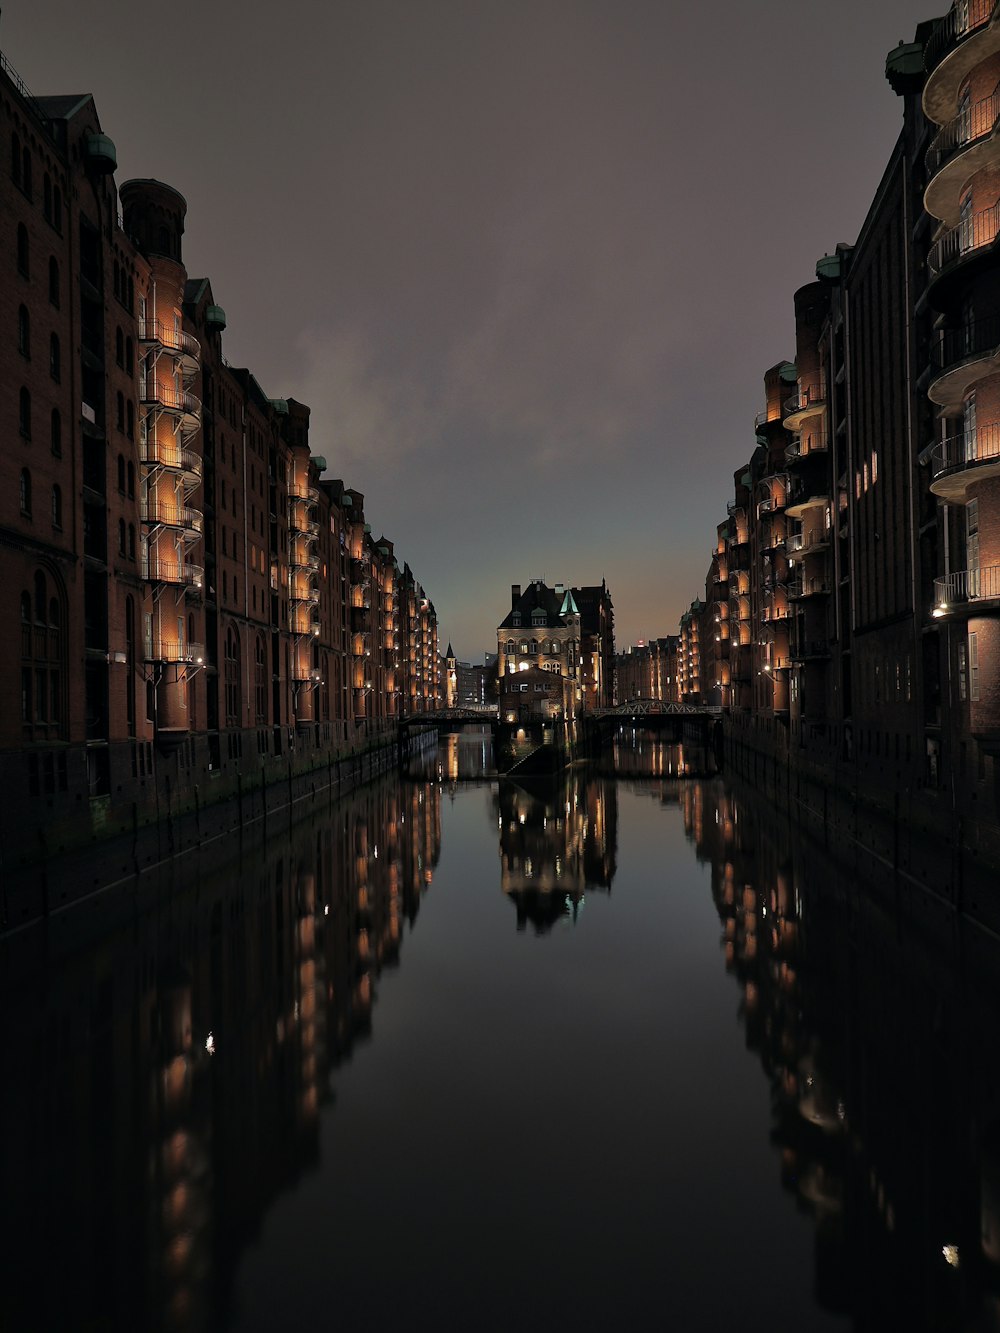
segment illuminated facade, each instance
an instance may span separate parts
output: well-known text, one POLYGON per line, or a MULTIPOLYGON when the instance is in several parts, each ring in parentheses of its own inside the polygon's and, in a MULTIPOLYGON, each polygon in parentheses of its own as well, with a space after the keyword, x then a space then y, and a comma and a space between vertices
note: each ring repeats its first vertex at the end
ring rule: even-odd
POLYGON ((151 179, 115 184, 116 153, 89 96, 34 99, 6 66, 0 78, 9 163, 0 185, 9 218, 8 329, 0 404, 9 426, 2 516, 3 608, 18 630, 0 649, 0 775, 8 792, 2 836, 26 847, 65 846, 158 817, 158 793, 166 783, 179 804, 234 794, 251 773, 258 786, 322 764, 333 754, 372 742, 410 702, 426 711, 438 707, 436 620, 432 604, 385 539, 372 539, 359 494, 323 477, 327 460, 311 450, 309 408, 293 399, 270 399, 250 371, 228 365, 222 348, 226 317, 206 279, 189 276, 183 245, 187 205, 176 188, 151 179))

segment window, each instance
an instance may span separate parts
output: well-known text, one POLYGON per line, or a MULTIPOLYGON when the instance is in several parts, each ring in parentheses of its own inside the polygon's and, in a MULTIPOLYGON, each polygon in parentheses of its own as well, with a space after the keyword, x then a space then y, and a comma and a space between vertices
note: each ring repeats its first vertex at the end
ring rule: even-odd
POLYGON ((134 405, 130 399, 126 404, 126 434, 129 439, 134 439, 135 431, 134 405))
POLYGON ((29 390, 25 387, 21 387, 19 397, 19 429, 22 436, 27 439, 31 439, 31 396, 29 390))
POLYGON ((116 363, 120 368, 124 368, 124 335, 121 327, 117 327, 115 334, 115 357, 116 363))
POLYGON ((125 428, 125 402, 123 393, 119 390, 116 394, 116 427, 119 431, 123 432, 125 428))
POLYGON ((123 454, 117 455, 117 488, 120 494, 125 494, 125 460, 123 454))
POLYGON ((227 630, 224 647, 224 674, 226 727, 238 727, 241 721, 240 692, 240 658, 239 639, 234 627, 230 626, 227 630))
POLYGON ((134 372, 134 349, 131 337, 127 337, 125 343, 125 367, 127 374, 131 377, 134 372))
POLYGON ((27 229, 24 224, 20 223, 17 230, 17 266, 19 273, 23 276, 28 277, 30 272, 29 259, 29 245, 27 229))
POLYGON ((21 355, 30 359, 30 317, 26 306, 22 304, 19 308, 18 315, 18 349, 21 355))
POLYGON ((43 214, 47 222, 51 221, 52 213, 52 192, 51 179, 47 171, 43 177, 43 214))
POLYGON ((55 529, 62 530, 62 500, 61 489, 58 484, 54 484, 52 490, 52 524, 55 529))
POLYGON ((20 141, 17 133, 12 133, 11 138, 11 178, 18 187, 21 183, 21 168, 22 162, 20 141))
POLYGON ((973 701, 979 701, 979 668, 978 645, 978 632, 970 632, 968 636, 969 643, 968 650, 969 680, 969 698, 973 701))
POLYGON ((44 728, 40 735, 59 738, 63 731, 62 683, 64 678, 64 653, 65 649, 60 602, 56 596, 49 597, 46 576, 39 569, 34 576, 34 599, 25 590, 21 596, 21 716, 25 730, 31 735, 37 728, 44 728))
POLYGON ((59 339, 57 334, 54 331, 50 336, 50 377, 58 384, 61 379, 61 351, 59 339))
POLYGON ((522 654, 528 654, 528 642, 523 640, 520 644, 520 649, 519 649, 522 654))
POLYGON ((135 494, 135 466, 130 460, 127 465, 127 493, 129 498, 134 498, 135 494))
POLYGON ((127 551, 129 560, 135 560, 136 556, 136 531, 134 525, 130 523, 128 526, 128 542, 127 551))
POLYGON ((257 725, 265 725, 267 721, 266 712, 266 649, 263 636, 257 634, 255 642, 255 657, 254 672, 255 694, 255 719, 257 725))
POLYGON ((62 233, 62 199, 60 187, 56 186, 53 190, 53 199, 52 224, 56 231, 62 233))
POLYGON ((53 408, 51 415, 51 451, 54 457, 62 457, 61 432, 61 416, 58 408, 53 408))
POLYGON ((957 663, 958 691, 960 701, 966 701, 968 693, 967 676, 967 653, 965 641, 960 640, 957 644, 957 663))
POLYGON ((53 255, 49 260, 49 301, 54 307, 59 308, 60 304, 60 274, 59 263, 53 255))
POLYGON ((22 172, 21 187, 26 196, 30 199, 32 198, 32 162, 29 150, 26 146, 22 152, 22 172))
POLYGON ((118 521, 118 552, 123 558, 126 554, 126 527, 124 519, 120 518, 118 521))
POLYGON ((20 511, 22 515, 30 518, 31 514, 31 479, 30 472, 26 469, 22 469, 20 474, 19 491, 20 511))

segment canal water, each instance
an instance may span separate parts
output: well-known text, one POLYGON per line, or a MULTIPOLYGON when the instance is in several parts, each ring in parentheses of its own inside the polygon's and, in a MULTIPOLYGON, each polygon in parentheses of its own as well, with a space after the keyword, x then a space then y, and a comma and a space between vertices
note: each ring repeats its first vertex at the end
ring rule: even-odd
POLYGON ((496 782, 488 735, 448 736, 415 772, 365 788, 263 845, 254 836, 173 865, 110 924, 79 908, 8 950, 0 990, 4 1064, 2 1156, 2 1330, 29 1330, 568 1329, 1000 1329, 1000 961, 994 941, 907 898, 904 885, 859 883, 847 849, 798 839, 786 812, 761 808, 753 792, 699 777, 693 756, 627 733, 606 761, 547 782, 496 782))

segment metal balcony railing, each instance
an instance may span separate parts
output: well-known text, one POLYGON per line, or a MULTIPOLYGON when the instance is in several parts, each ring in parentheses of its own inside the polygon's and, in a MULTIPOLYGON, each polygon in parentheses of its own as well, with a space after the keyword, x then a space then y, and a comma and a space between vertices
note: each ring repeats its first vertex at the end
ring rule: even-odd
POLYGON ((829 593, 830 589, 826 581, 821 578, 813 578, 809 579, 799 579, 789 582, 787 592, 789 599, 796 600, 829 593))
POLYGON ((790 648, 790 658, 794 661, 803 661, 809 659, 829 658, 831 652, 830 645, 822 640, 802 640, 790 648))
POLYGON ((141 461, 146 464, 159 466, 189 473, 196 477, 200 477, 202 472, 202 459, 195 451, 178 445, 172 442, 161 441, 152 436, 140 442, 139 448, 141 461))
POLYGON ((938 340, 931 350, 931 363, 934 370, 941 371, 978 355, 986 355, 1000 351, 1000 314, 972 321, 957 328, 943 330, 938 340))
POLYGON ((171 351, 185 354, 194 358, 200 358, 201 346, 198 339, 166 322, 158 320, 140 320, 138 322, 138 335, 140 343, 156 343, 171 351))
POLYGON ((312 486, 297 482, 293 482, 289 487, 288 495, 291 499, 304 501, 309 504, 313 504, 317 503, 320 497, 319 487, 312 486))
POLYGON ((802 387, 798 391, 785 401, 783 409, 786 417, 797 412, 814 408, 818 408, 826 403, 826 391, 824 385, 802 387))
POLYGON ((807 533, 800 533, 792 535, 788 540, 788 553, 793 554, 807 554, 814 550, 819 551, 825 549, 829 544, 830 537, 828 532, 821 530, 807 533))
POLYGON ((199 588, 203 585, 204 573, 203 567, 178 560, 175 555, 161 554, 155 546, 148 551, 144 564, 143 576, 150 582, 160 582, 199 588))
POLYGON ((987 138, 995 129, 1000 118, 1000 85, 987 97, 962 109, 954 119, 939 130, 928 151, 926 161, 928 175, 935 175, 952 156, 977 142, 987 138))
POLYGON ((996 0, 956 0, 946 16, 941 20, 928 41, 925 51, 925 68, 930 74, 952 50, 976 31, 986 25, 1000 5, 996 0))
POLYGON ((146 405, 156 405, 172 411, 179 411, 192 416, 200 415, 201 401, 194 394, 158 382, 152 377, 140 377, 139 390, 140 402, 146 405))
POLYGON ((936 446, 932 454, 932 474, 934 478, 951 471, 974 466, 979 463, 1000 460, 1000 424, 993 423, 947 437, 936 446))
POLYGON ((146 638, 144 646, 145 660, 152 662, 190 663, 197 665, 203 664, 205 659, 205 649, 203 644, 184 642, 162 636, 153 635, 146 638))
POLYGON ((981 600, 1000 598, 1000 566, 989 566, 952 573, 935 580, 935 609, 942 612, 953 606, 981 600))
POLYGON ((993 245, 1000 230, 1000 201, 992 206, 961 220, 958 224, 945 231, 931 248, 928 254, 928 267, 936 275, 969 254, 993 245))
POLYGON ((140 514, 143 521, 150 524, 155 524, 184 529, 197 534, 202 530, 203 517, 200 511, 186 506, 161 502, 151 499, 140 501, 140 514))

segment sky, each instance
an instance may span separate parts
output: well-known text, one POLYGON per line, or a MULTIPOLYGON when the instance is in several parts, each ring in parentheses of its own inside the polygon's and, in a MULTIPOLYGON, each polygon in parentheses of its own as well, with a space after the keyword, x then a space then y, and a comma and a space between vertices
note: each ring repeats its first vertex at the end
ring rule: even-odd
POLYGON ((653 0, 232 0, 179 0, 151 11, 117 0, 7 0, 0 18, 0 47, 35 95, 90 92, 119 156, 118 184, 134 176, 164 179, 188 199, 184 260, 190 276, 207 276, 229 320, 223 346, 229 362, 249 367, 270 397, 296 397, 312 407, 311 444, 334 474, 362 492, 373 532, 391 537, 436 605, 441 637, 463 658, 481 661, 510 605, 510 583, 609 584, 619 647, 670 632, 703 583, 736 468, 751 455, 764 369, 794 354, 792 292, 813 279, 816 259, 857 235, 902 122, 902 105, 883 78, 886 52, 948 6, 924 9, 912 0, 718 0, 712 5, 653 0))

